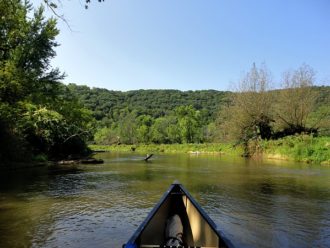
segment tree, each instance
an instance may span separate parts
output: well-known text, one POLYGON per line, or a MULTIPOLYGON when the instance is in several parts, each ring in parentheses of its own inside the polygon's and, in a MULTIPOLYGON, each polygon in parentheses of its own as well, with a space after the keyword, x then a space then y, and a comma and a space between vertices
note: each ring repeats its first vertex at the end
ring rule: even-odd
POLYGON ((45 107, 38 107, 31 104, 27 104, 27 111, 19 121, 25 140, 30 144, 34 154, 43 153, 53 157, 65 156, 67 154, 80 154, 85 148, 84 139, 89 137, 90 133, 74 122, 68 122, 70 120, 54 110, 50 110, 45 107))
POLYGON ((137 118, 138 126, 136 131, 137 133, 137 141, 140 143, 149 143, 151 139, 151 127, 154 121, 154 120, 151 116, 147 115, 141 115, 137 118))
POLYGON ((31 5, 27 1, 23 3, 20 1, 9 0, 11 1, 0 1, 0 36, 0 101, 13 104, 19 101, 29 98, 33 101, 42 99, 41 97, 46 100, 52 97, 57 89, 59 80, 63 79, 64 75, 56 68, 51 68, 50 61, 56 54, 54 48, 59 44, 54 40, 59 32, 56 27, 56 20, 51 18, 47 20, 44 19, 42 6, 35 11, 33 18, 28 18, 26 14, 32 10, 31 5), (43 93, 38 95, 41 91, 43 93))
POLYGON ((135 144, 137 140, 136 135, 137 122, 136 117, 137 117, 135 112, 131 112, 127 109, 124 109, 120 116, 120 119, 118 125, 119 132, 120 142, 126 144, 135 144))
POLYGON ((238 89, 236 94, 233 94, 229 105, 223 107, 218 119, 219 127, 223 131, 225 136, 235 139, 236 141, 245 143, 251 139, 255 139, 259 137, 263 139, 269 139, 272 134, 272 123, 273 119, 272 112, 272 94, 268 91, 271 87, 271 77, 269 72, 265 65, 258 69, 254 63, 251 69, 241 80, 238 85, 238 89))
POLYGON ((178 119, 178 124, 180 128, 181 132, 181 138, 184 143, 188 143, 201 142, 201 116, 200 111, 196 111, 191 105, 187 106, 181 106, 177 107, 174 111, 178 119))
POLYGON ((316 101, 318 96, 317 92, 313 88, 315 77, 315 72, 309 65, 303 65, 296 70, 286 72, 283 77, 283 87, 284 89, 279 92, 276 115, 276 119, 277 127, 279 131, 276 135, 281 136, 292 135, 292 134, 305 132, 306 133, 317 132, 317 126, 319 121, 308 126, 308 122, 311 115, 316 109, 316 101))
POLYGON ((167 133, 169 125, 170 124, 168 119, 164 117, 160 117, 155 120, 155 122, 152 127, 152 142, 159 144, 166 144, 171 142, 169 142, 168 131, 167 133))
MULTIPOLYGON (((15 144, 19 144, 21 149, 34 154, 42 152, 50 156, 65 156, 71 153, 80 153, 88 151, 85 142, 89 136, 92 125, 90 112, 82 107, 66 86, 62 85, 60 81, 65 76, 56 68, 52 68, 50 63, 56 54, 54 49, 59 45, 55 39, 59 32, 56 26, 56 20, 52 18, 46 20, 43 15, 44 8, 40 7, 34 11, 34 15, 30 15, 33 9, 28 1, 12 0, 6 1, 0 0, 0 119, 0 123, 3 129, 0 135, 5 138, 0 139, 0 148, 8 144, 7 150, 15 150, 15 144)), ((0 154, 0 158, 13 158, 7 156, 6 153, 0 154)), ((21 155, 14 158, 24 157, 21 155)), ((0 153, 4 152, 0 149, 0 153)))
POLYGON ((179 125, 178 124, 178 118, 172 114, 173 115, 166 116, 167 119, 169 124, 168 123, 167 132, 168 138, 170 143, 182 143, 181 130, 179 125))

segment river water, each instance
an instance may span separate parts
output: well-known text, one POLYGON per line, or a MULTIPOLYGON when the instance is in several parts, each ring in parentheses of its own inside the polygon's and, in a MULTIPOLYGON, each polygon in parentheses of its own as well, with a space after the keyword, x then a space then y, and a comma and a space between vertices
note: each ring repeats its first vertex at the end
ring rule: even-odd
POLYGON ((330 247, 330 167, 284 162, 248 160, 209 155, 155 155, 149 163, 142 162, 143 155, 132 153, 101 153, 95 157, 105 159, 105 164, 97 165, 61 166, 49 168, 24 169, 8 172, 1 172, 0 180, 0 247, 75 247, 112 248, 121 247, 128 239, 174 180, 179 180, 210 216, 225 235, 238 247, 330 247))

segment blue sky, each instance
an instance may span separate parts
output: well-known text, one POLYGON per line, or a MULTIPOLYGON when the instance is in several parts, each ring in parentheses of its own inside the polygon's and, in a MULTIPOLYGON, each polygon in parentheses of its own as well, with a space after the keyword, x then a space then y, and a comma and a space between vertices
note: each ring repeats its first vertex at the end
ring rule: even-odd
MULTIPOLYGON (((275 86, 279 87, 282 73, 287 70, 296 68, 305 63, 313 67, 317 73, 317 84, 330 85, 330 1, 326 0, 279 0, 259 1, 184 0, 107 0, 103 3, 93 3, 88 10, 83 9, 84 0, 62 0, 63 6, 59 10, 69 21, 72 31, 63 22, 59 22, 60 33, 58 40, 61 45, 57 50, 57 57, 52 63, 67 74, 66 83, 74 83, 114 90, 153 89, 169 89, 192 90, 206 89, 229 90, 251 67, 254 62, 258 65, 264 62, 272 73, 275 86)), ((34 0, 35 4, 41 0, 34 0)))

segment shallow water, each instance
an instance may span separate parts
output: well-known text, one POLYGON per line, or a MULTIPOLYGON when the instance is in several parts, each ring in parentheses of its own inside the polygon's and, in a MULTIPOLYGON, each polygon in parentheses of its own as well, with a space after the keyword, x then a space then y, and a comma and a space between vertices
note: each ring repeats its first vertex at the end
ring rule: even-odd
POLYGON ((60 166, 51 168, 39 168, 0 173, 0 247, 120 247, 125 243, 172 182, 177 179, 185 186, 236 247, 330 247, 330 167, 310 166, 305 164, 269 161, 256 161, 208 155, 155 155, 149 164, 142 161, 143 155, 132 153, 103 153, 96 156, 105 160, 103 165, 60 166))

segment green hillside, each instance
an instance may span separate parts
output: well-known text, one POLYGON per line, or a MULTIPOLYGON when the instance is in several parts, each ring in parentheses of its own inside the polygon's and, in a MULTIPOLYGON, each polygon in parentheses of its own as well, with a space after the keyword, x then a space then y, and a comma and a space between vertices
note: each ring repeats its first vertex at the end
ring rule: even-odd
POLYGON ((214 119, 215 114, 218 112, 220 105, 228 101, 228 96, 232 93, 223 91, 209 90, 190 91, 168 90, 138 90, 123 92, 97 88, 90 88, 86 86, 79 86, 74 84, 70 84, 68 86, 81 101, 85 107, 93 111, 94 116, 97 120, 101 120, 105 117, 113 118, 115 119, 124 108, 128 109, 128 111, 135 111, 139 115, 149 115, 156 118, 166 115, 177 107, 190 105, 197 110, 203 110, 208 118, 214 119))

